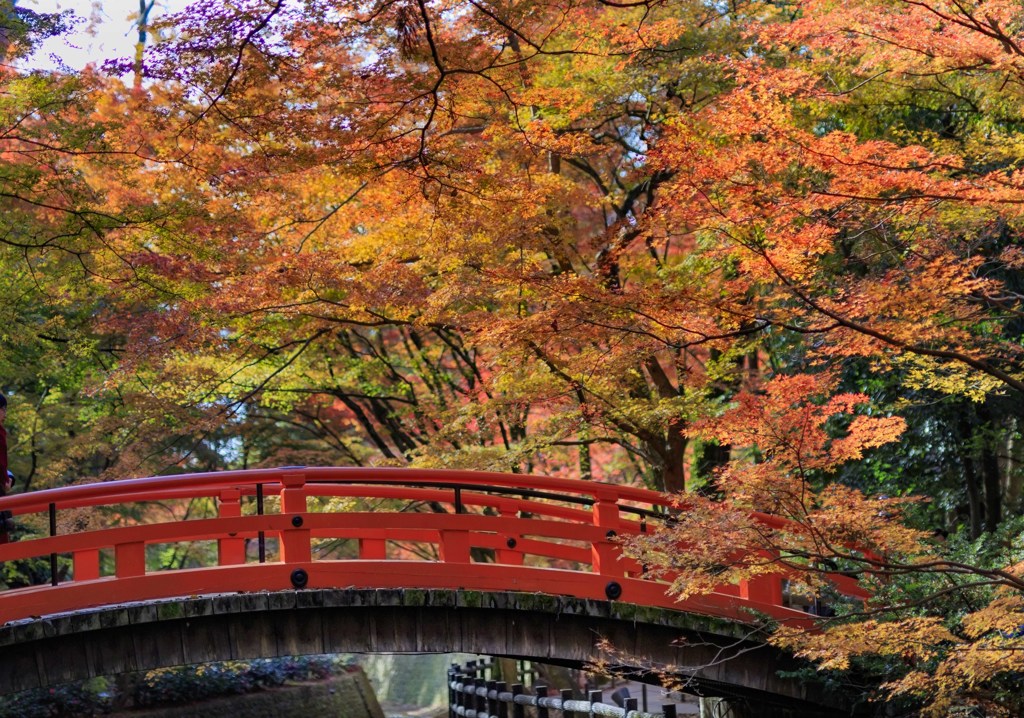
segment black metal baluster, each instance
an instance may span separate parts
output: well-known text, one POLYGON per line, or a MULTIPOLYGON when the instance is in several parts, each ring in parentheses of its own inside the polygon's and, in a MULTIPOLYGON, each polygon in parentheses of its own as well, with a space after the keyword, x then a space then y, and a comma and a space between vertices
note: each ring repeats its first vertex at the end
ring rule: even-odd
MULTIPOLYGON (((57 536, 56 503, 49 503, 49 532, 51 537, 57 536)), ((51 586, 57 586, 59 582, 57 570, 57 553, 50 553, 51 586)))
MULTIPOLYGON (((266 559, 266 547, 265 532, 261 529, 258 533, 258 545, 259 563, 265 563, 266 559)), ((264 515, 264 501, 263 484, 259 482, 256 487, 257 515, 261 516, 264 515)))

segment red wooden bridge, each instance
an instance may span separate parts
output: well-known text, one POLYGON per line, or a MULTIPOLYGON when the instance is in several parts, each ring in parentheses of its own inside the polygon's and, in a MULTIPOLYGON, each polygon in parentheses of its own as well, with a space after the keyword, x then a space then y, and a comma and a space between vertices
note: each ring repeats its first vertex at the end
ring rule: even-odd
MULTIPOLYGON (((643 578, 641 566, 621 555, 616 538, 645 531, 670 514, 670 499, 656 492, 625 486, 536 476, 459 471, 298 467, 160 477, 80 485, 1 498, 0 508, 12 511, 19 522, 50 528, 49 534, 0 546, 0 562, 49 556, 53 578, 50 584, 0 591, 0 623, 123 603, 225 593, 337 588, 399 588, 529 592, 632 603, 750 623, 756 612, 784 621, 809 621, 802 609, 787 605, 781 575, 764 576, 681 601, 666 594, 666 584, 643 578), (217 542, 208 566, 189 562, 178 568, 153 570, 155 552, 194 542, 217 542), (104 511, 118 526, 61 534, 58 530, 72 510, 104 511), (210 517, 179 520, 174 511, 153 510, 205 498, 210 517), (338 540, 348 540, 348 551, 337 551, 338 540), (150 511, 132 511, 143 503, 150 511)), ((843 593, 863 595, 850 578, 833 577, 843 593)), ((765 524, 778 524, 779 519, 762 515, 765 524)))

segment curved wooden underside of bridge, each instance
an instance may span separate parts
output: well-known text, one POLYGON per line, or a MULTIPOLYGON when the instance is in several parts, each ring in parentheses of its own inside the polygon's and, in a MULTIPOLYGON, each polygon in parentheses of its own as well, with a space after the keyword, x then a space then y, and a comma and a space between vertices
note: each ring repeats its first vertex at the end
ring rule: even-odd
POLYGON ((737 697, 756 702, 766 717, 773 706, 787 715, 815 716, 834 712, 838 707, 793 678, 779 678, 779 671, 797 668, 793 661, 773 648, 748 640, 748 627, 730 621, 683 612, 624 603, 539 594, 451 590, 372 589, 313 589, 206 596, 114 606, 12 622, 0 628, 0 693, 38 688, 90 677, 212 661, 307 654, 397 652, 423 653, 462 652, 524 658, 576 667, 603 659, 645 681, 657 682, 648 669, 655 666, 689 682, 688 690, 698 694, 737 697), (614 656, 602 652, 598 644, 603 638, 616 648, 614 656))

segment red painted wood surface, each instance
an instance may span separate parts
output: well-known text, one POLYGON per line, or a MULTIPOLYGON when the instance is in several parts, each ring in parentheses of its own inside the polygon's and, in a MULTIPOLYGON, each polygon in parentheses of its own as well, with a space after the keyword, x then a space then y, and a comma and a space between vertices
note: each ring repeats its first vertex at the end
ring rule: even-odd
MULTIPOLYGON (((0 591, 0 622, 129 602, 205 594, 291 589, 305 571, 306 588, 424 588, 538 592, 602 600, 621 591, 618 601, 689 611, 748 623, 756 611, 786 621, 809 623, 808 615, 784 604, 783 574, 769 575, 679 602, 666 594, 666 584, 643 578, 640 565, 622 556, 615 539, 652 527, 671 510, 668 496, 639 488, 537 476, 442 470, 323 468, 290 468, 210 473, 87 484, 1 498, 0 509, 12 510, 19 522, 46 527, 51 504, 59 517, 70 509, 104 511, 121 517, 121 526, 27 539, 0 546, 0 562, 56 555, 71 558, 69 574, 56 584, 0 591), (211 565, 155 570, 155 550, 196 541, 214 541, 211 565), (206 498, 217 515, 176 521, 171 511, 145 511, 148 522, 166 515, 167 521, 139 524, 123 518, 132 504, 172 506, 206 498), (261 532, 266 538, 266 563, 258 562, 257 540, 261 532), (255 498, 259 489, 266 499, 267 512, 257 515, 255 498), (350 541, 347 553, 325 551, 337 541, 350 541), (346 500, 353 510, 337 510, 337 502, 346 500), (329 500, 335 500, 335 510, 321 509, 329 500)), ((834 576, 840 591, 860 599, 865 595, 850 578, 834 576)), ((766 526, 784 525, 777 517, 760 515, 766 526)))

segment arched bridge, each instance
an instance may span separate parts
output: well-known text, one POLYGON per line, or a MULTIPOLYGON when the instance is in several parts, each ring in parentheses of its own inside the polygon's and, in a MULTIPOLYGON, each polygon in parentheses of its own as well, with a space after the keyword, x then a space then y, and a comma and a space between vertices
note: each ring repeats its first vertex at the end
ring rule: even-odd
MULTIPOLYGON (((0 508, 14 511, 17 521, 42 528, 44 535, 0 546, 0 561, 50 558, 52 583, 0 591, 0 691, 18 690, 99 674, 218 659, 318 652, 415 651, 467 651, 579 664, 598 656, 595 637, 604 635, 638 666, 655 663, 695 678, 705 689, 798 700, 810 698, 800 686, 774 676, 782 657, 767 647, 753 653, 744 638, 755 614, 807 624, 808 614, 786 604, 783 575, 769 575, 680 602, 666 594, 666 584, 643 578, 641 566, 621 555, 616 538, 645 531, 670 513, 670 500, 662 494, 632 487, 536 476, 474 472, 296 467, 128 480, 75 486, 1 498, 0 508), (87 514, 103 514, 101 529, 78 529, 87 514)), ((859 594, 849 578, 834 577, 843 592, 859 594)))

